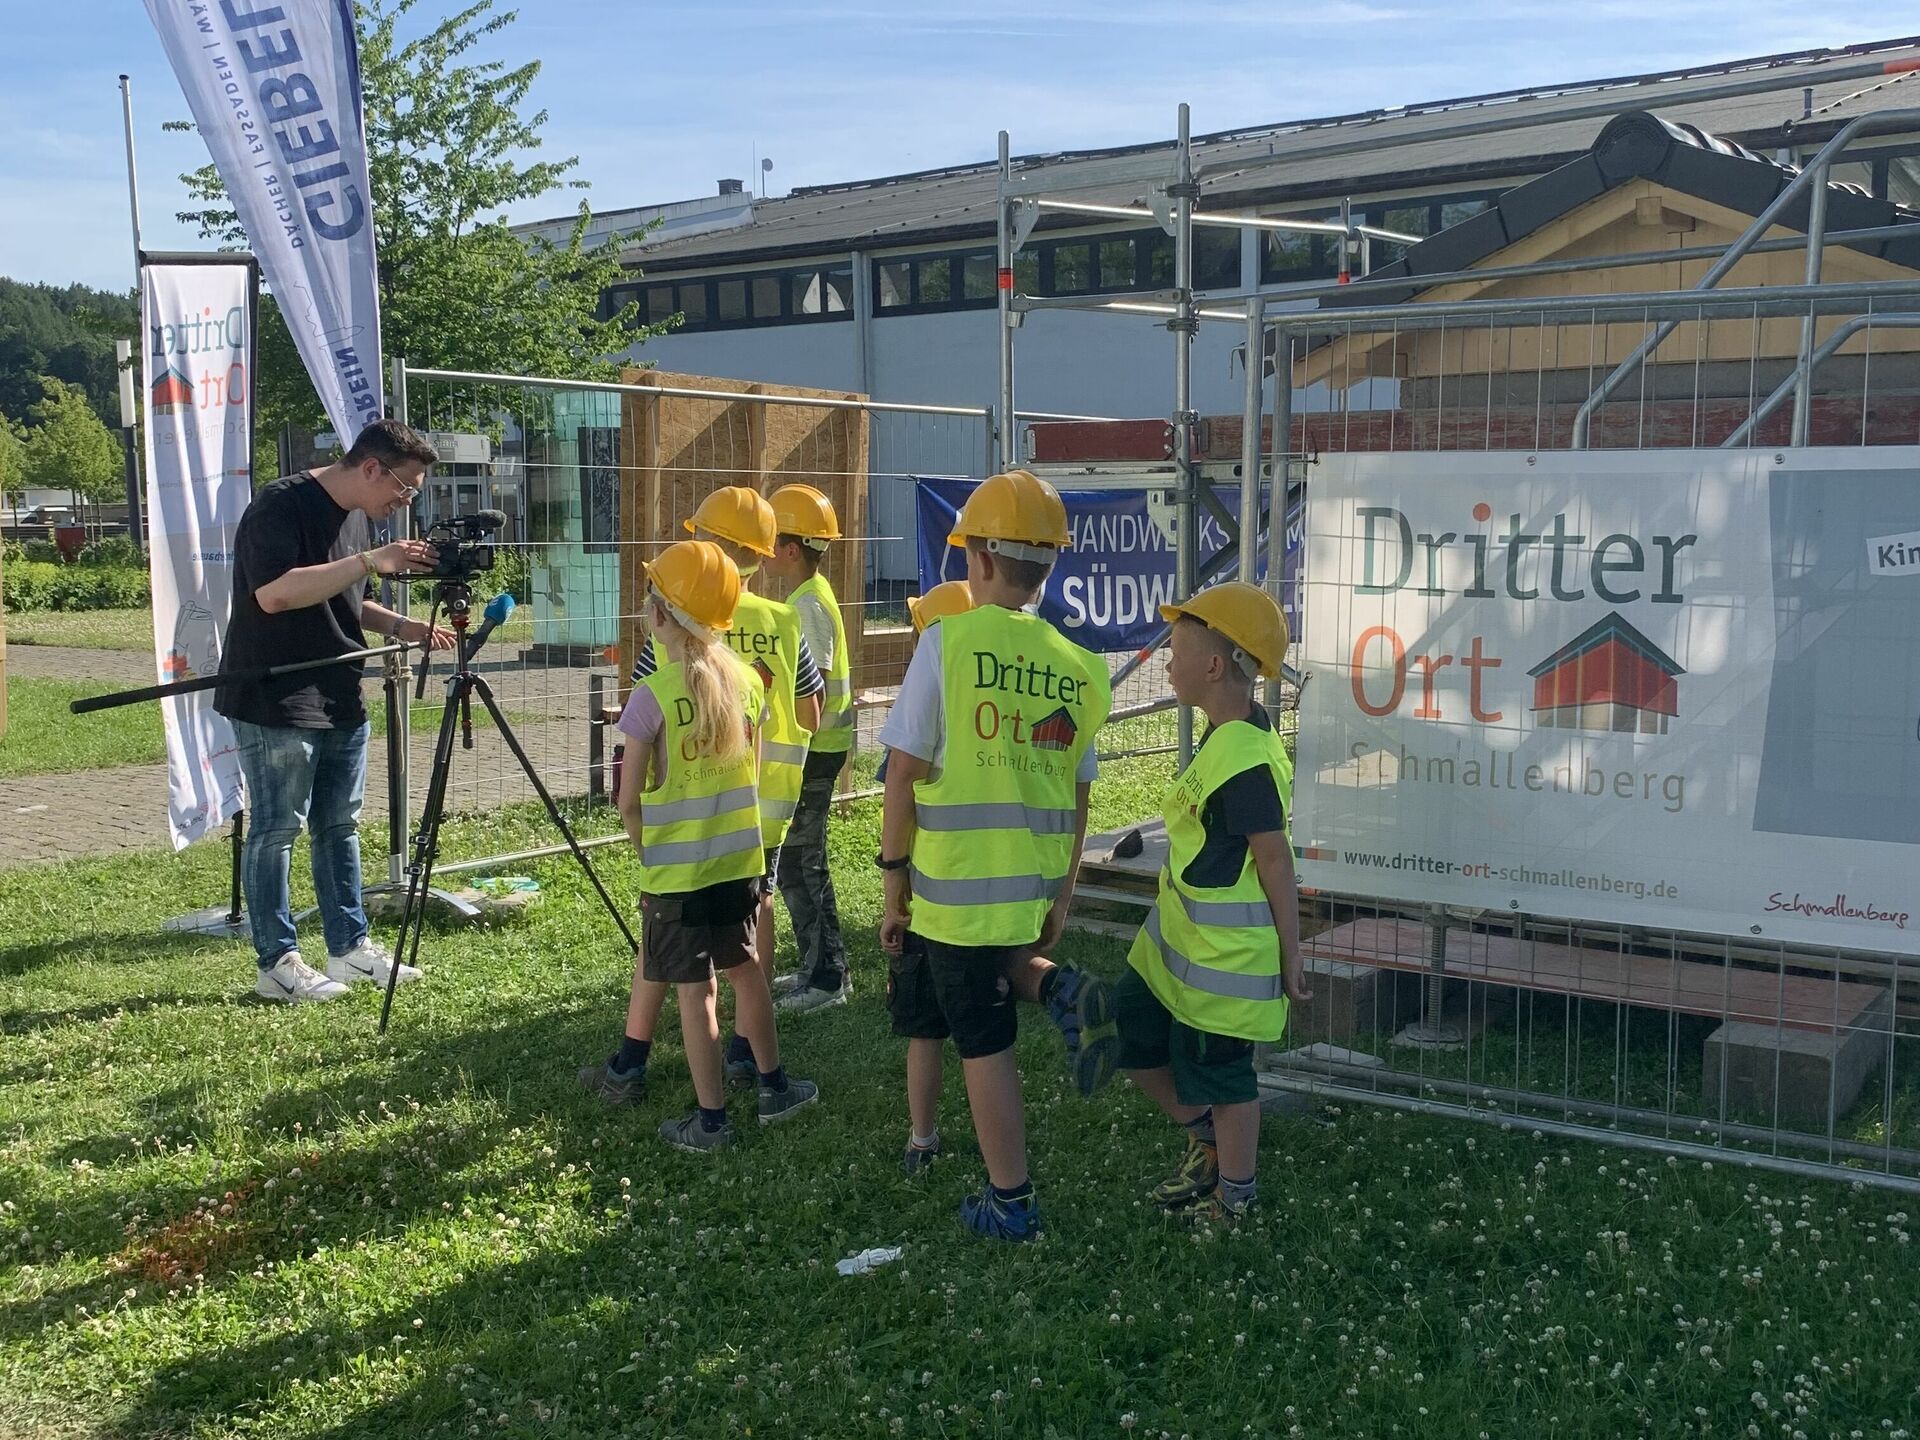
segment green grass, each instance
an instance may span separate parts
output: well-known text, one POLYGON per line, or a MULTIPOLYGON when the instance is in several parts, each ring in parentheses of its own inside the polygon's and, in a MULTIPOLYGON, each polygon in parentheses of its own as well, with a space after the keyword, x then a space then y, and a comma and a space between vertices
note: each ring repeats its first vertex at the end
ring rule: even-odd
POLYGON ((151 651, 153 647, 152 612, 148 608, 81 611, 43 611, 7 613, 4 620, 7 643, 24 646, 34 645, 129 651, 151 651))
MULTIPOLYGON (((1064 1087, 1056 1035, 1030 1011, 1021 1016, 1031 1158, 1049 1228, 1038 1246, 994 1249, 961 1233, 953 1207, 979 1176, 957 1065, 950 1064, 942 1120, 952 1156, 919 1185, 900 1178, 902 1044, 887 1037, 875 941, 877 810, 863 802, 838 819, 833 848, 856 977, 855 1002, 787 1027, 787 1064, 823 1083, 822 1105, 708 1160, 664 1151, 652 1129, 690 1099, 670 1021, 643 1105, 610 1111, 577 1089, 572 1072, 610 1049, 621 1023, 631 959, 571 863, 537 863, 544 901, 513 925, 427 937, 428 981, 402 994, 390 1038, 374 1035, 375 998, 288 1012, 245 1000, 251 957, 240 943, 157 936, 160 918, 222 894, 227 856, 217 845, 0 873, 0 1435, 145 1437, 1272 1436, 1880 1435, 1920 1426, 1912 1358, 1920 1329, 1911 1201, 1894 1195, 1368 1110, 1267 1122, 1257 1220, 1219 1238, 1159 1218, 1142 1199, 1179 1150, 1169 1126, 1124 1082, 1089 1104, 1064 1087), (865 1277, 838 1277, 833 1260, 880 1243, 905 1245, 905 1259, 865 1277)), ((1151 808, 1166 778, 1165 756, 1110 764, 1096 792, 1095 826, 1114 826, 1151 808)), ((1123 963, 1118 944, 1070 934, 1067 956, 1112 973, 1123 963)), ((613 847, 595 853, 616 895, 634 894, 633 863, 613 847)), ((517 839, 544 844, 546 825, 521 813, 517 839)))

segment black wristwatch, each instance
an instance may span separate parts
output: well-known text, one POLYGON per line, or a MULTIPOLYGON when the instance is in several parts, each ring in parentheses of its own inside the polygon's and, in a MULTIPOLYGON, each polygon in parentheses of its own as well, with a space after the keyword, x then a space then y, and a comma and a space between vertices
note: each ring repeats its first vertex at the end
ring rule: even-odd
POLYGON ((891 860, 886 859, 883 851, 876 854, 874 864, 883 871, 897 871, 907 868, 910 864, 910 856, 891 860))

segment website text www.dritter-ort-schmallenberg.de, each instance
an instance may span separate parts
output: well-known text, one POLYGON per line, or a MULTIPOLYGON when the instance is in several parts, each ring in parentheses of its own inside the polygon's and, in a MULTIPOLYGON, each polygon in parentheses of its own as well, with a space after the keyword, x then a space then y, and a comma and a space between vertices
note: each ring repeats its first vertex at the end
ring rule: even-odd
POLYGON ((1342 862, 1358 867, 1496 881, 1502 883, 1647 898, 1679 899, 1678 887, 1669 881, 1647 881, 1578 871, 1571 868, 1549 869, 1523 865, 1501 866, 1482 861, 1451 861, 1411 852, 1394 854, 1341 850, 1342 862))

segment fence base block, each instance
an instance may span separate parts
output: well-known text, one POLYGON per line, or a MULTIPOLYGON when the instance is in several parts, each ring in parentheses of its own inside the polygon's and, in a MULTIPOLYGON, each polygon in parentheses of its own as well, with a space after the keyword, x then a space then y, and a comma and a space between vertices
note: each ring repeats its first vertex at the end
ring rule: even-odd
POLYGON ((1312 1001, 1292 1006, 1287 1034, 1291 1043, 1341 1042, 1354 1036, 1397 1027, 1418 1016, 1417 981, 1411 986, 1402 983, 1405 977, 1375 966, 1308 955, 1304 963, 1313 993, 1312 1001))
POLYGON ((1724 1107, 1729 1118, 1774 1117, 1781 1127, 1822 1133, 1854 1107, 1867 1080, 1886 1058, 1891 1020, 1891 992, 1882 992, 1873 1002, 1832 1031, 1782 1028, 1758 1023, 1726 1022, 1705 1040, 1702 1093, 1709 1112, 1720 1110, 1723 1065, 1725 1085, 1724 1107))

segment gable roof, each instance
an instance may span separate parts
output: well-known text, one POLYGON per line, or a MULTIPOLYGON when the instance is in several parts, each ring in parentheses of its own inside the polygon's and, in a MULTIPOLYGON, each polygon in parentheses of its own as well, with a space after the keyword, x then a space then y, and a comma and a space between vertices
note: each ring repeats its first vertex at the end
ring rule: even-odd
MULTIPOLYGON (((1279 204, 1394 189, 1506 181, 1558 167, 1590 149, 1600 120, 1564 117, 1568 109, 1618 95, 1620 110, 1657 109, 1708 131, 1772 143, 1819 141, 1850 118, 1899 101, 1898 87, 1919 71, 1920 36, 1727 61, 1667 72, 1594 79, 1405 105, 1198 136, 1194 141, 1203 210, 1248 203, 1279 204), (1482 111, 1511 120, 1504 128, 1468 137, 1430 138, 1482 111), (1700 92, 1746 76, 1776 83, 1754 94, 1700 98, 1700 92), (1883 61, 1891 78, 1876 83, 1831 77, 1857 69, 1864 60, 1883 61), (1314 155, 1331 141, 1364 135, 1374 142, 1362 154, 1314 155)), ((784 198, 752 201, 749 219, 736 228, 663 240, 628 252, 628 261, 664 271, 777 261, 870 247, 991 237, 996 230, 997 165, 986 159, 908 174, 796 189, 784 198)), ((1120 156, 1163 157, 1170 176, 1174 147, 1163 142, 1021 156, 1013 161, 1016 174, 1086 170, 1090 179, 1077 198, 1125 205, 1145 201, 1141 183, 1099 183, 1096 170, 1120 156)))
POLYGON ((1607 642, 1619 642, 1672 677, 1686 673, 1682 667, 1640 632, 1618 612, 1614 610, 1526 672, 1530 677, 1538 678, 1565 663, 1598 649, 1607 642))
MULTIPOLYGON (((1413 279, 1469 269, 1591 201, 1630 181, 1644 179, 1747 216, 1757 217, 1800 171, 1798 167, 1765 158, 1738 144, 1690 125, 1647 112, 1630 112, 1610 120, 1586 154, 1509 191, 1485 211, 1413 245, 1398 260, 1373 270, 1366 282, 1321 299, 1322 308, 1401 303, 1426 287, 1379 284, 1401 275, 1413 279)), ((1834 243, 1920 271, 1920 213, 1873 197, 1856 185, 1829 182, 1827 226, 1831 232, 1906 224, 1915 225, 1913 238, 1845 240, 1834 243)), ((1800 196, 1776 220, 1780 226, 1805 233, 1811 197, 1800 196)))

